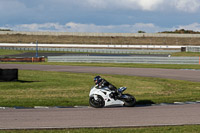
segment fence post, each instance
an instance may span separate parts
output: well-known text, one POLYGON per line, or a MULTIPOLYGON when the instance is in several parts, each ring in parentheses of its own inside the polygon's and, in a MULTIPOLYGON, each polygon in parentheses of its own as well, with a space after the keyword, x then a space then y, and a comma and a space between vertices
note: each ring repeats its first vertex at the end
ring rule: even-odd
POLYGON ((36 41, 36 57, 38 57, 38 41, 36 41))

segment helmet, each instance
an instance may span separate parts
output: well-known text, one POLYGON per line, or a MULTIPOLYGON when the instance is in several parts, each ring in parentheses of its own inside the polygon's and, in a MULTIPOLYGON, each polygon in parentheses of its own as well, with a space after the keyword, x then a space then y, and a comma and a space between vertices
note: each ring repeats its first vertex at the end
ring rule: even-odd
POLYGON ((99 84, 102 80, 103 79, 99 76, 96 76, 94 79, 95 84, 99 84))

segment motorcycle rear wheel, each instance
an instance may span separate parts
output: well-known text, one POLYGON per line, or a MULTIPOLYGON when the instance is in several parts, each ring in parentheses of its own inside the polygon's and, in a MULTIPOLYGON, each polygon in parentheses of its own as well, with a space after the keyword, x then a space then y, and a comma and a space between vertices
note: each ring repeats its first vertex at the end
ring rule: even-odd
POLYGON ((134 107, 136 103, 136 101, 135 97, 129 94, 123 94, 125 95, 129 97, 130 98, 123 99, 124 103, 124 106, 127 107, 134 107))
POLYGON ((101 108, 105 106, 105 102, 102 96, 98 95, 98 99, 96 101, 93 96, 89 98, 89 102, 90 106, 91 106, 95 108, 101 108))

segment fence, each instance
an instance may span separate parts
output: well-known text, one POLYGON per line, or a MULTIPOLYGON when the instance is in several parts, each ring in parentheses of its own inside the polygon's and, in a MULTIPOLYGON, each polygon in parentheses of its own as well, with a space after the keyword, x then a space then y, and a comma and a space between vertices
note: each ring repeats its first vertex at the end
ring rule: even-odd
POLYGON ((195 47, 186 47, 186 51, 189 52, 200 52, 200 45, 199 47, 197 46, 195 47))
MULTIPOLYGON (((92 49, 96 48, 100 48, 115 49, 146 49, 177 49, 182 49, 180 48, 185 47, 187 46, 175 45, 147 45, 149 44, 141 45, 128 45, 112 44, 42 44, 26 43, 0 43, 0 47, 31 47, 35 48, 37 44, 38 46, 38 48, 92 48, 92 49)), ((196 47, 198 47, 197 45, 196 47)))
MULTIPOLYGON (((180 50, 149 50, 151 49, 147 50, 142 50, 126 49, 87 49, 81 48, 83 49, 79 48, 80 49, 76 48, 38 48, 39 51, 52 51, 69 52, 73 52, 90 53, 103 53, 120 54, 170 54, 176 52, 180 52, 180 50)), ((32 51, 36 51, 36 48, 26 47, 27 48, 23 47, 0 47, 0 49, 17 50, 23 50, 32 51)))
POLYGON ((200 57, 144 57, 126 56, 48 56, 48 62, 79 62, 96 63, 142 63, 159 64, 200 64, 200 57))

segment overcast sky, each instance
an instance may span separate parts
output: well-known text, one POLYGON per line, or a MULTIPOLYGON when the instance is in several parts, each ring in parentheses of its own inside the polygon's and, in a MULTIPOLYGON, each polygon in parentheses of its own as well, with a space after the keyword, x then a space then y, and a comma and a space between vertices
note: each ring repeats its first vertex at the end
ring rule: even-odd
POLYGON ((153 33, 167 30, 184 29, 200 31, 200 0, 0 0, 0 28, 8 28, 12 30, 19 31, 47 31, 82 32, 105 32, 128 33, 137 33, 139 30, 144 31, 149 33, 153 33))

